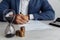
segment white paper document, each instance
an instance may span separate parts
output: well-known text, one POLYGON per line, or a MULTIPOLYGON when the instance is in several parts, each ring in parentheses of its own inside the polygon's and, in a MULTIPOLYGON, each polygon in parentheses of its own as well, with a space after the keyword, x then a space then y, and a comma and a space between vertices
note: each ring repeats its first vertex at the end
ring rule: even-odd
MULTIPOLYGON (((35 21, 31 20, 26 24, 24 24, 25 28, 26 31, 37 30, 42 30, 52 28, 52 27, 39 21, 35 21)), ((20 27, 23 25, 18 25, 20 27)))

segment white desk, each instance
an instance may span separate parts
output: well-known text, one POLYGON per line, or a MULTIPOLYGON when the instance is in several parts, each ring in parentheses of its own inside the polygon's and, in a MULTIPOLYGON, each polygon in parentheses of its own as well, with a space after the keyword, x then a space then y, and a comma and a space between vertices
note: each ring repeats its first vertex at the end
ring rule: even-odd
MULTIPOLYGON (((12 38, 5 38, 4 35, 4 31, 7 25, 7 23, 5 22, 0 22, 0 40, 60 40, 60 28, 55 27, 51 26, 53 28, 43 30, 39 30, 31 31, 27 31, 25 37, 23 38, 15 36, 12 38)), ((17 29, 17 25, 15 25, 16 27, 17 29)), ((47 22, 46 20, 45 24, 47 22)), ((43 20, 42 22, 44 22, 43 20)), ((48 21, 48 23, 49 23, 49 22, 48 21)))

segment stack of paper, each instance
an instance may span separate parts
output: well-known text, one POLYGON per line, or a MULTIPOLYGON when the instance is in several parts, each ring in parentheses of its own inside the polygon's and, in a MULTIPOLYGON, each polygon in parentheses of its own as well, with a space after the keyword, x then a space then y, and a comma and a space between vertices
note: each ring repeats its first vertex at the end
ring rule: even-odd
MULTIPOLYGON (((27 24, 24 24, 26 31, 37 30, 42 30, 52 28, 52 27, 39 21, 30 20, 27 24)), ((23 25, 18 25, 20 27, 23 25)))

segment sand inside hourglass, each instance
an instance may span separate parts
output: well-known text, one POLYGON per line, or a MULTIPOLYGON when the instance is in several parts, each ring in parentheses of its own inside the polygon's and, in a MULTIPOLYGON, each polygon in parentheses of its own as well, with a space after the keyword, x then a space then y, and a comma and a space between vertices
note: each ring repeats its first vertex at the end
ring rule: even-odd
POLYGON ((13 16, 13 12, 9 12, 5 17, 6 19, 9 23, 12 22, 13 16))

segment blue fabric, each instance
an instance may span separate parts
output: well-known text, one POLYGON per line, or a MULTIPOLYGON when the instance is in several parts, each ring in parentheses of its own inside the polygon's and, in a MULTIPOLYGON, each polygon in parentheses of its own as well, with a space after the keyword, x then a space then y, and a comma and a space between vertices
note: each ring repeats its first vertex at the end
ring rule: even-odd
MULTIPOLYGON (((48 2, 47 0, 30 0, 28 8, 28 14, 33 14, 35 20, 53 20, 55 17, 55 13, 51 6, 48 2), (40 13, 40 11, 41 11, 41 12, 40 13)), ((15 10, 16 14, 18 14, 19 10, 19 6, 20 0, 3 0, 0 4, 0 21, 3 21, 3 11, 6 9, 11 9, 15 10)))

